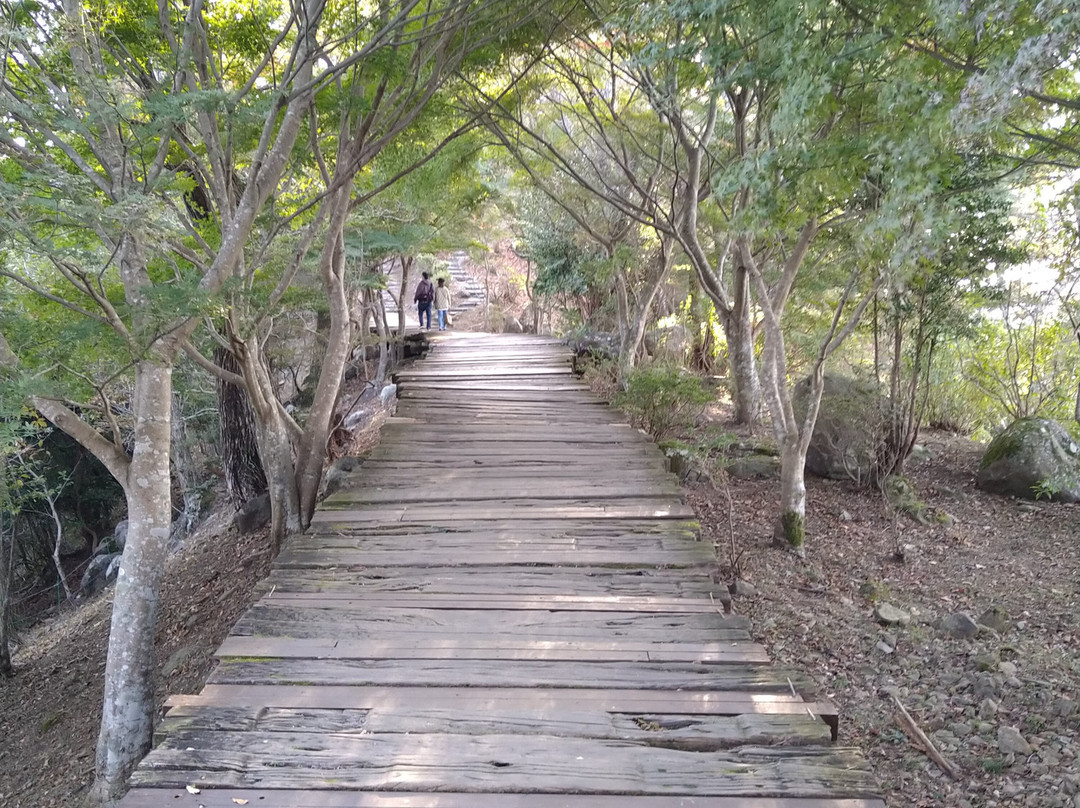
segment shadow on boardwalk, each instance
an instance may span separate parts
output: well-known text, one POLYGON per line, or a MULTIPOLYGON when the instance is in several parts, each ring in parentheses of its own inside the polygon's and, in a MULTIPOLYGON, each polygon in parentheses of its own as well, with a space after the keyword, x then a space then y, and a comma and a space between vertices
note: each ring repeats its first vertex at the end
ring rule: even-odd
POLYGON ((543 338, 447 334, 437 338, 429 358, 400 374, 400 410, 350 483, 323 503, 311 531, 288 544, 254 604, 219 650, 220 664, 200 696, 173 696, 157 747, 138 769, 123 807, 200 806, 443 808, 676 808, 882 808, 873 777, 857 752, 834 745, 836 710, 829 704, 809 703, 797 694, 798 675, 772 666, 742 617, 722 615, 708 572, 713 559, 655 445, 622 422, 571 376, 566 348, 543 338))

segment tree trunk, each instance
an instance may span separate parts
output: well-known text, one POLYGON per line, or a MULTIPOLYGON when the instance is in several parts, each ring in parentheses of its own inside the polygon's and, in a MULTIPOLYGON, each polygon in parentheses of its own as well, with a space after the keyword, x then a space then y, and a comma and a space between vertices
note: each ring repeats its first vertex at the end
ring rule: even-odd
POLYGON ((171 367, 144 358, 135 366, 134 413, 134 445, 124 486, 128 510, 129 532, 114 593, 102 719, 96 758, 96 776, 91 798, 104 804, 120 796, 135 765, 151 749, 154 718, 154 643, 160 584, 165 567, 171 512, 170 457, 170 422, 172 391, 171 367))
POLYGON ((11 677, 14 672, 10 656, 11 630, 10 597, 14 547, 14 523, 11 524, 10 539, 4 539, 8 527, 3 518, 8 515, 0 511, 0 677, 11 677))
POLYGON ((644 337, 656 295, 668 276, 672 263, 672 242, 667 239, 663 239, 654 259, 652 271, 648 274, 646 285, 637 296, 632 316, 629 316, 621 335, 620 350, 618 360, 618 378, 620 386, 625 384, 636 363, 636 359, 644 337))
POLYGON ((201 500, 198 489, 198 476, 187 433, 183 413, 182 405, 178 396, 174 395, 172 402, 171 424, 172 464, 172 473, 181 494, 183 504, 180 515, 174 520, 173 529, 177 542, 188 535, 193 528, 201 510, 201 500))
POLYGON ((713 330, 713 307, 709 298, 704 294, 695 273, 690 273, 690 312, 692 328, 692 340, 691 367, 700 372, 711 375, 716 372, 715 345, 713 330))
POLYGON ((775 535, 777 542, 798 552, 802 552, 806 529, 805 524, 806 502, 805 473, 806 452, 801 450, 800 442, 797 435, 791 435, 781 444, 781 474, 780 513, 775 535))
MULTIPOLYGON (((217 404, 219 419, 223 470, 227 491, 235 507, 239 509, 247 502, 266 492, 268 488, 266 476, 259 456, 255 417, 247 392, 241 387, 219 379, 217 383, 217 404)), ((214 350, 214 363, 225 370, 240 375, 242 370, 232 352, 227 348, 220 346, 214 350)))
POLYGON ((731 312, 721 320, 727 344, 735 422, 743 424, 757 424, 761 416, 762 393, 757 371, 754 349, 754 331, 752 319, 752 307, 747 270, 740 266, 735 273, 733 302, 731 312))
POLYGON ((301 525, 306 528, 310 523, 314 510, 326 460, 328 440, 340 392, 351 339, 351 323, 345 285, 345 260, 344 227, 348 211, 348 194, 342 193, 342 201, 333 217, 322 260, 322 274, 329 312, 330 324, 318 382, 297 455, 297 469, 301 525))
POLYGON ((397 333, 399 337, 403 337, 406 332, 405 320, 406 316, 406 305, 415 307, 411 299, 408 295, 408 288, 410 272, 415 259, 412 257, 401 256, 400 260, 402 271, 399 302, 398 301, 399 319, 397 333))

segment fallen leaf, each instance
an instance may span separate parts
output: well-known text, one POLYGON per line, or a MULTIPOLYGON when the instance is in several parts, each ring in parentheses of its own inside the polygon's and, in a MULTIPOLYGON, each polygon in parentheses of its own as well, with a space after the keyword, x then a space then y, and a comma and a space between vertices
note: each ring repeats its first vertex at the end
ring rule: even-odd
POLYGON ((246 799, 236 798, 232 798, 232 802, 239 805, 247 805, 249 801, 246 799))
POLYGON ((189 793, 194 795, 200 793, 201 791, 200 789, 192 785, 186 785, 186 789, 189 793))

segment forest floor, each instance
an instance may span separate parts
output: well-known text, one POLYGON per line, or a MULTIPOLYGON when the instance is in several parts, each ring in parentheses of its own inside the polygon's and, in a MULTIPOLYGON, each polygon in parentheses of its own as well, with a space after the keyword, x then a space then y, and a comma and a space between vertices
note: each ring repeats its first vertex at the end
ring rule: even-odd
MULTIPOLYGON (((79 808, 92 781, 95 749, 100 722, 113 587, 79 607, 69 606, 24 634, 12 659, 17 673, 12 679, 0 679, 0 805, 4 808, 79 808)), ((158 669, 156 695, 159 706, 171 694, 194 694, 200 692, 215 663, 213 655, 235 623, 253 601, 256 584, 268 574, 271 557, 267 528, 243 535, 232 526, 233 509, 227 504, 213 510, 168 562, 164 579, 156 642, 158 669)), ((368 395, 360 406, 366 421, 345 444, 334 447, 341 453, 359 454, 376 443, 382 414, 377 397, 368 395)), ((360 402, 363 384, 349 383, 346 397, 354 406, 360 402)))
POLYGON ((734 554, 755 593, 735 600, 735 609, 752 617, 755 633, 774 659, 809 674, 824 695, 841 709, 841 743, 862 747, 877 773, 890 808, 1080 807, 1080 506, 1016 500, 985 494, 973 485, 983 446, 945 433, 922 433, 923 459, 905 471, 919 498, 942 519, 926 526, 904 515, 892 517, 879 491, 859 489, 852 483, 809 478, 807 560, 771 546, 778 490, 776 479, 721 479, 689 487, 688 498, 700 515, 704 538, 715 543, 721 568, 730 574, 734 524, 734 554), (994 606, 1001 623, 964 640, 951 637, 937 626, 941 618, 964 611, 977 620, 994 606), (905 734, 896 721, 899 701, 956 773, 951 779, 905 734), (878 603, 888 603, 911 616, 908 625, 881 625, 874 615, 878 603))
MULTIPOLYGON (((890 808, 1080 807, 1080 544, 1080 506, 1018 501, 982 494, 972 483, 981 447, 943 433, 924 434, 926 458, 907 472, 922 500, 951 519, 928 526, 887 513, 881 495, 844 482, 809 479, 807 560, 801 560, 771 546, 776 479, 737 479, 690 486, 686 493, 701 517, 704 538, 716 543, 720 567, 731 566, 731 523, 742 576, 757 592, 736 598, 735 609, 752 617, 757 635, 775 659, 807 673, 841 710, 841 742, 863 748, 881 780, 890 808), (993 605, 1004 611, 1009 625, 964 639, 952 639, 936 628, 939 618, 964 610, 977 617, 993 605), (951 780, 896 726, 895 696, 958 772, 951 780), (912 616, 909 625, 881 626, 874 618, 875 603, 887 602, 912 616)), ((92 778, 111 602, 108 594, 49 620, 25 635, 15 657, 17 676, 0 682, 0 802, 6 808, 76 807, 92 778)), ((269 561, 265 531, 241 537, 228 528, 229 515, 222 513, 207 521, 168 566, 158 636, 158 695, 199 692, 213 664, 212 653, 250 602, 269 561)), ((377 438, 368 434, 350 453, 377 438)))

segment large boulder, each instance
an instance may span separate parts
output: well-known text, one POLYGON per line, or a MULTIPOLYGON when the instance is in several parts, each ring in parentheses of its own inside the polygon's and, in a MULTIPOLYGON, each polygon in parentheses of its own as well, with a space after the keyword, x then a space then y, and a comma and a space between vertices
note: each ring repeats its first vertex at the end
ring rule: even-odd
POLYGON ((1048 499, 1065 502, 1080 502, 1080 446, 1061 425, 1050 419, 1029 417, 1017 420, 996 437, 987 448, 981 461, 976 480, 977 486, 986 492, 1028 499, 1048 499))
MULTIPOLYGON (((817 476, 832 479, 851 479, 857 482, 866 482, 873 472, 879 448, 884 437, 887 415, 887 401, 878 385, 872 381, 837 375, 827 374, 815 428, 807 453, 806 470, 817 476)), ((793 401, 796 414, 800 421, 805 417, 810 391, 809 379, 795 386, 793 401)))
POLYGON ((675 324, 670 326, 649 331, 644 335, 644 345, 647 353, 658 361, 678 364, 684 362, 688 356, 692 345, 689 330, 681 324, 675 324))
POLYGON ((116 578, 122 553, 109 553, 93 557, 82 577, 80 583, 80 597, 87 598, 92 596, 101 591, 116 578))

